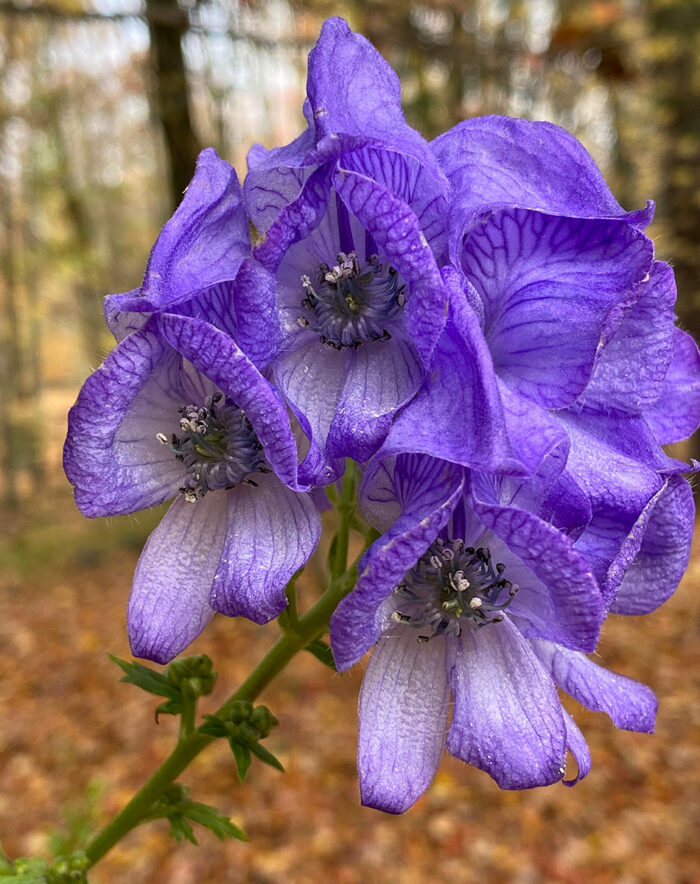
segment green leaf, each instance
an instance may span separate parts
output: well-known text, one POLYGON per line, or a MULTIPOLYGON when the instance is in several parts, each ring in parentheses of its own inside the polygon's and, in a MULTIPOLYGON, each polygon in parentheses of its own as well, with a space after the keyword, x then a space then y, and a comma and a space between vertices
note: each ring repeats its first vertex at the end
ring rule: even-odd
POLYGON ((221 814, 213 807, 197 802, 192 802, 183 809, 184 815, 189 819, 209 829, 221 840, 226 840, 230 838, 235 838, 242 841, 247 841, 247 835, 227 817, 221 814))
POLYGON ((251 753, 251 747, 242 744, 231 738, 229 741, 235 760, 240 781, 243 782, 252 760, 251 753))
POLYGON ((167 817, 170 824, 170 834, 174 839, 180 843, 185 839, 198 847, 198 842, 192 828, 185 818, 182 813, 175 813, 167 817))
POLYGON ((259 743, 255 743, 249 747, 250 751, 263 762, 277 769, 282 772, 286 772, 280 761, 270 752, 259 743))
POLYGON ((197 729, 200 733, 216 737, 228 736, 228 731, 223 721, 215 715, 205 714, 204 716, 205 722, 197 729))
POLYGON ((110 659, 118 665, 126 674, 120 681, 135 685, 150 693, 166 697, 173 701, 179 701, 181 697, 179 689, 172 685, 164 674, 158 672, 137 662, 129 662, 110 654, 110 659))
POLYGON ((327 643, 322 640, 317 638, 305 646, 304 650, 309 652, 325 665, 337 672, 337 671, 331 647, 327 643))

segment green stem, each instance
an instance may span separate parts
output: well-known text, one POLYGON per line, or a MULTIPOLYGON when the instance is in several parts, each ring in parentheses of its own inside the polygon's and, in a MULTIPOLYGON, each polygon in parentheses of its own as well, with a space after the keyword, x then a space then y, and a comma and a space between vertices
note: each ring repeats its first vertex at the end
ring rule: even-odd
MULTIPOLYGON (((225 702, 215 714, 220 717, 225 717, 231 706, 237 700, 253 701, 270 682, 280 673, 293 657, 311 641, 327 629, 330 617, 340 601, 353 587, 357 576, 357 563, 354 563, 348 570, 332 581, 319 601, 303 616, 298 620, 298 629, 293 633, 286 633, 280 637, 238 690, 225 702)), ((144 819, 155 801, 163 792, 186 768, 196 756, 217 738, 195 732, 179 740, 173 751, 123 809, 87 846, 86 853, 91 868, 100 859, 123 837, 144 819)))
POLYGON ((351 459, 347 459, 340 500, 337 508, 339 516, 339 526, 334 541, 333 559, 330 563, 331 578, 336 578, 344 572, 347 566, 347 560, 349 540, 349 532, 353 519, 355 507, 355 497, 357 473, 355 464, 351 459))

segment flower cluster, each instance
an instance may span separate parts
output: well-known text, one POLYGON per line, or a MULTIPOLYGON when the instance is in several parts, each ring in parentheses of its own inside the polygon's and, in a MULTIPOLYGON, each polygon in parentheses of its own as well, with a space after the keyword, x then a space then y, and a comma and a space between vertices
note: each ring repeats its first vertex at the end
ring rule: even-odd
POLYGON ((175 501, 141 553, 129 602, 128 627, 133 654, 168 662, 198 635, 215 611, 264 623, 284 610, 286 583, 310 558, 321 533, 317 490, 337 482, 349 457, 361 465, 360 511, 381 535, 364 555, 356 585, 335 610, 329 629, 337 668, 345 671, 373 647, 360 698, 359 772, 363 803, 391 812, 403 812, 428 788, 443 750, 486 771, 504 788, 519 789, 564 780, 567 750, 578 763, 569 785, 587 774, 591 762, 584 738, 559 701, 559 688, 628 730, 652 731, 657 704, 651 690, 590 661, 606 615, 650 613, 671 595, 687 565, 694 510, 684 464, 669 457, 660 446, 688 437, 700 424, 700 357, 694 341, 674 324, 674 275, 645 234, 654 206, 627 213, 616 202, 591 158, 572 136, 554 125, 493 116, 464 121, 429 144, 403 118, 398 77, 372 46, 339 19, 329 19, 310 57, 304 133, 286 147, 250 149, 244 185, 211 148, 201 154, 192 183, 155 245, 140 289, 107 298, 106 318, 119 344, 85 384, 71 413, 64 465, 82 511, 89 516, 127 513, 171 499, 175 501))

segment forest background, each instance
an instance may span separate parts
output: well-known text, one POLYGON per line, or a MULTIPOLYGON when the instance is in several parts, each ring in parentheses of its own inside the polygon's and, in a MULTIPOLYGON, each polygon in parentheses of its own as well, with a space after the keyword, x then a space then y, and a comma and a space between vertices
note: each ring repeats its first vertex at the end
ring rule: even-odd
MULTIPOLYGON (((283 145, 301 130, 307 55, 327 14, 342 14, 373 42, 399 73, 408 121, 430 139, 465 117, 493 113, 549 120, 570 129, 592 153, 625 209, 656 199, 658 213, 651 229, 658 257, 674 264, 679 293, 681 325, 700 336, 700 6, 696 0, 436 0, 431 2, 282 0, 1 0, 0 13, 0 479, 4 502, 0 520, 0 839, 10 855, 77 846, 84 828, 117 809, 170 740, 167 726, 152 727, 148 702, 120 685, 104 651, 126 655, 124 609, 136 554, 158 514, 90 523, 76 514, 60 464, 67 412, 85 378, 113 346, 102 317, 103 295, 138 287, 153 239, 180 199, 201 147, 212 145, 243 174, 250 144, 283 145), (67 801, 87 788, 91 799, 77 806, 67 801)), ((691 737, 698 722, 693 619, 699 611, 697 562, 676 597, 656 616, 613 621, 606 631, 602 662, 652 685, 663 698, 657 737, 616 734, 602 716, 580 715, 594 752, 594 773, 573 791, 556 788, 518 795, 501 793, 480 773, 447 761, 434 788, 411 813, 396 821, 358 807, 354 770, 355 704, 359 672, 331 682, 312 660, 300 663, 272 695, 283 723, 276 747, 291 772, 284 777, 266 772, 241 791, 224 754, 199 762, 192 777, 210 800, 248 829, 252 843, 174 849, 163 826, 136 831, 95 874, 95 881, 396 881, 443 880, 616 882, 700 880, 692 820, 699 812, 691 771, 699 759, 691 737)), ((271 634, 220 618, 195 648, 213 656, 229 688, 245 675, 244 661, 261 655, 271 634)), ((700 455, 695 439, 680 453, 700 455)))

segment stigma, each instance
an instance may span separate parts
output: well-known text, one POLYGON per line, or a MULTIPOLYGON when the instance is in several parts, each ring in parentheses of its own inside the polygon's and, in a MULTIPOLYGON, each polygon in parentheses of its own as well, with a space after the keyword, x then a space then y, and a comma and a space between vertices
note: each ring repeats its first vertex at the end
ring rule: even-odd
POLYGON ((519 588, 504 577, 505 565, 494 561, 487 547, 466 547, 462 539, 446 540, 438 538, 406 576, 404 580, 395 590, 396 608, 392 616, 393 621, 418 629, 418 641, 425 642, 438 635, 460 635, 465 627, 477 629, 503 621, 503 612, 511 603, 519 588))
POLYGON ((331 267, 325 263, 320 264, 314 279, 307 275, 301 277, 304 294, 301 304, 306 312, 299 319, 299 324, 318 333, 320 341, 331 349, 357 348, 365 343, 390 339, 392 325, 406 303, 405 289, 395 269, 382 263, 377 255, 371 255, 362 267, 355 251, 338 253, 336 266, 331 267))
POLYGON ((188 502, 194 503, 202 498, 210 491, 233 488, 240 484, 256 485, 250 475, 270 472, 260 443, 246 414, 220 392, 206 398, 203 405, 188 404, 180 408, 180 434, 174 433, 169 437, 163 433, 158 433, 156 439, 171 450, 177 459, 183 463, 186 473, 184 484, 179 490, 188 502))

